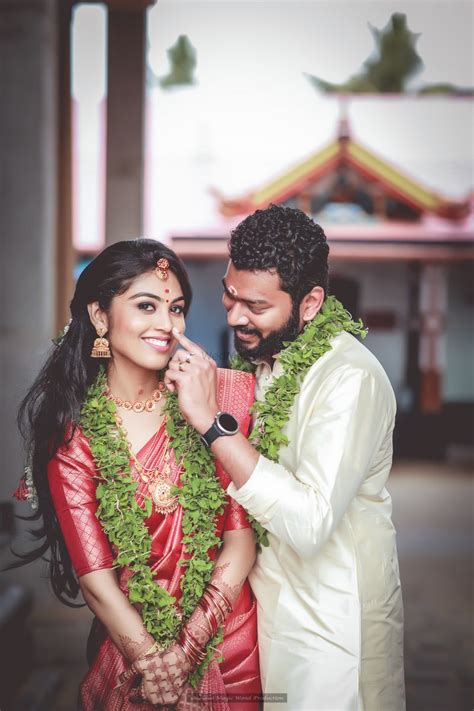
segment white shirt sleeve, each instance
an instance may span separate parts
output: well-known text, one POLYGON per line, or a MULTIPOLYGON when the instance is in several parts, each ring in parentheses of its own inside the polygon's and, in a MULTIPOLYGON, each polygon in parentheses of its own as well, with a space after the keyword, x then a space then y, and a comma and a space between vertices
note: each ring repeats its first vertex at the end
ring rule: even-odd
POLYGON ((295 433, 300 442, 296 470, 292 472, 261 455, 249 480, 239 490, 231 483, 226 491, 247 510, 264 528, 289 545, 302 557, 311 557, 326 542, 348 508, 378 455, 387 462, 380 449, 387 448, 386 456, 391 456, 391 439, 395 410, 393 396, 388 387, 370 372, 345 365, 337 370, 325 384, 323 396, 316 396, 311 408, 312 413, 303 433, 295 433))

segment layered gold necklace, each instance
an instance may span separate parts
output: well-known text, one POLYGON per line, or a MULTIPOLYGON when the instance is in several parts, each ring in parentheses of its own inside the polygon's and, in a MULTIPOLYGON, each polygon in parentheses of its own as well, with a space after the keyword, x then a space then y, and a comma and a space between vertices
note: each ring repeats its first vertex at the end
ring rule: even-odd
POLYGON ((165 515, 172 513, 177 509, 179 503, 178 496, 172 492, 176 489, 176 485, 171 478, 171 466, 170 462, 171 454, 171 449, 169 445, 169 437, 166 437, 164 444, 164 455, 161 470, 158 466, 150 468, 145 467, 138 459, 132 449, 129 441, 124 431, 130 454, 137 472, 140 478, 146 485, 148 494, 152 500, 157 511, 165 515))
MULTIPOLYGON (((139 460, 133 451, 132 446, 124 426, 122 417, 115 412, 115 420, 118 428, 126 441, 131 459, 140 478, 146 486, 148 494, 154 504, 156 511, 165 515, 172 513, 176 510, 179 504, 178 496, 174 492, 176 486, 171 477, 171 449, 169 445, 169 438, 167 436, 163 446, 164 454, 161 470, 160 465, 150 468, 145 467, 139 460)), ((125 400, 114 395, 107 389, 106 397, 119 407, 123 407, 125 410, 137 413, 153 411, 159 401, 163 398, 165 386, 160 382, 158 386, 153 392, 151 397, 144 402, 125 400)))

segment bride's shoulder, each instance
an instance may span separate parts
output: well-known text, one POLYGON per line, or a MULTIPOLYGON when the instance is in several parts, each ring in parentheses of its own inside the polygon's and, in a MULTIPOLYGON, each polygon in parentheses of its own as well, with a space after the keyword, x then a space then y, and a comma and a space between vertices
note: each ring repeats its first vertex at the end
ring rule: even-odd
POLYGON ((255 388, 255 376, 253 373, 237 370, 226 368, 217 368, 217 375, 218 385, 233 387, 240 387, 255 388))
POLYGON ((90 444, 88 439, 83 432, 79 424, 75 423, 76 424, 69 424, 66 429, 64 439, 62 444, 58 449, 59 453, 71 455, 73 453, 79 453, 90 454, 90 444))
POLYGON ((230 412, 238 419, 246 415, 254 399, 255 383, 255 376, 251 373, 230 369, 218 368, 217 373, 217 394, 218 404, 221 409, 230 412))

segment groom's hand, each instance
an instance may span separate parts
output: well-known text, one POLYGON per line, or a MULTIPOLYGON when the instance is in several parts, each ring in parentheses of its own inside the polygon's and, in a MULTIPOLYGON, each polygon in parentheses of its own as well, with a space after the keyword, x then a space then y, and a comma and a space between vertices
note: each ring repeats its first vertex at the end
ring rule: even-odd
POLYGON ((171 392, 177 391, 179 407, 185 419, 201 434, 205 433, 211 426, 218 411, 216 395, 217 369, 215 361, 211 358, 197 345, 180 333, 177 329, 173 329, 173 334, 182 348, 175 353, 168 365, 164 380, 166 386, 171 392))

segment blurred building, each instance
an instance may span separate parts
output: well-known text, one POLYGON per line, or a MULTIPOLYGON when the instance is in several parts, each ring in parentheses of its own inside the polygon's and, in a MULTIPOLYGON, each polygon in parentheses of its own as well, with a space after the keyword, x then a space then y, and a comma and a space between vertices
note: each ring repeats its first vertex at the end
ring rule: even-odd
POLYGON ((199 323, 199 336, 222 364, 227 360, 229 345, 220 305, 206 296, 225 271, 228 237, 232 228, 248 214, 274 203, 302 209, 324 227, 330 244, 331 292, 341 299, 354 316, 362 318, 370 331, 365 343, 382 362, 394 387, 398 403, 397 454, 442 458, 451 446, 469 444, 472 440, 474 405, 474 345, 471 320, 474 297, 472 262, 474 258, 474 215, 472 211, 472 194, 460 201, 433 191, 407 175, 402 166, 396 166, 352 138, 347 120, 342 118, 336 139, 315 153, 255 190, 231 200, 216 192, 219 217, 210 229, 172 235, 172 246, 186 259, 196 292, 192 323, 199 323))

